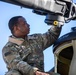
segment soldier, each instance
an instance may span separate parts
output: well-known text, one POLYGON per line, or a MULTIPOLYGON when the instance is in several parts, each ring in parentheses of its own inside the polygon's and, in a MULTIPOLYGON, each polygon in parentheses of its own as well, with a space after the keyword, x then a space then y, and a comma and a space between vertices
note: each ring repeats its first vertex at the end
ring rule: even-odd
MULTIPOLYGON (((57 39, 60 34, 62 26, 52 26, 46 33, 42 34, 38 34, 28 35, 30 31, 30 26, 27 22, 23 16, 16 16, 10 19, 8 24, 9 26, 9 28, 12 34, 13 35, 9 37, 9 41, 7 43, 3 48, 2 52, 3 58, 7 66, 8 70, 8 72, 4 75, 49 75, 49 74, 44 72, 44 62, 43 51, 47 48, 51 46, 57 39)), ((50 74, 53 75, 58 75, 56 74, 50 74)))

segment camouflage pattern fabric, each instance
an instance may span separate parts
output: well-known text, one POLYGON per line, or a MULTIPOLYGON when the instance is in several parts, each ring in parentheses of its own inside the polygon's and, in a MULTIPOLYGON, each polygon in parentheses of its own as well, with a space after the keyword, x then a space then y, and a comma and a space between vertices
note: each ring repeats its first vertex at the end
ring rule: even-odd
POLYGON ((3 57, 4 60, 7 66, 8 70, 9 71, 5 74, 8 75, 35 75, 35 71, 39 70, 44 72, 44 58, 43 51, 54 43, 57 39, 60 33, 61 29, 62 28, 52 26, 46 33, 42 34, 37 34, 29 35, 26 37, 24 38, 26 39, 18 38, 11 36, 9 37, 9 41, 7 43, 4 47, 2 51, 3 57), (15 72, 14 70, 18 71, 17 74, 13 72, 15 72), (12 73, 14 74, 11 74, 12 73))
POLYGON ((13 70, 6 72, 6 74, 4 75, 21 75, 18 71, 14 70, 13 70))

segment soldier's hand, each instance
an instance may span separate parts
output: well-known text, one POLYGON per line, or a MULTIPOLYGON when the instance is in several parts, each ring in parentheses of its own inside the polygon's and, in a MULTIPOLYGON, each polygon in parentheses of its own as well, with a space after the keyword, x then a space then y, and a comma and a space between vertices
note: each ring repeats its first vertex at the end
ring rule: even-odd
POLYGON ((36 75, 50 75, 50 74, 38 71, 36 71, 36 75))

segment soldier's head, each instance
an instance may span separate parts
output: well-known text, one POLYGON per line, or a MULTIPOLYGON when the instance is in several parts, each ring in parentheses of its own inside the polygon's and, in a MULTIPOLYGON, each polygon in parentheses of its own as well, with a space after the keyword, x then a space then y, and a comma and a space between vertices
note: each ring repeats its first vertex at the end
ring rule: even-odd
POLYGON ((8 25, 11 32, 15 37, 23 38, 23 37, 27 36, 27 33, 28 35, 30 30, 29 25, 23 16, 14 16, 16 17, 12 17, 9 21, 8 25))

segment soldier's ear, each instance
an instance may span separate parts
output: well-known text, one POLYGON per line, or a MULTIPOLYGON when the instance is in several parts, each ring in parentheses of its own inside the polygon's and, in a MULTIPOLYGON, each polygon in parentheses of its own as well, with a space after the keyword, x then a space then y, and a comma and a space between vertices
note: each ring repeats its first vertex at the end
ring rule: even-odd
POLYGON ((14 25, 14 26, 13 30, 16 31, 18 30, 18 26, 14 25))

